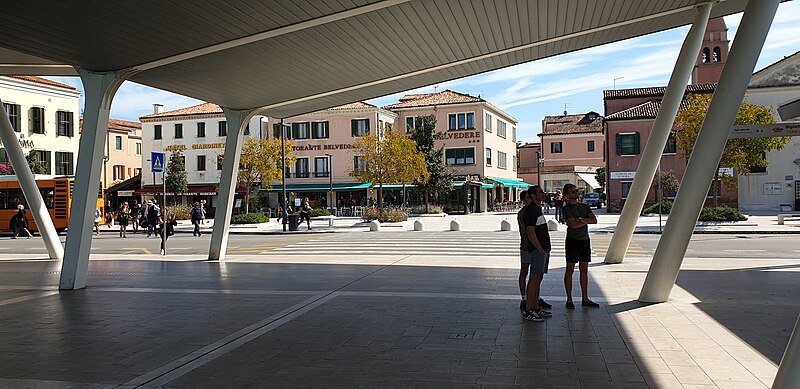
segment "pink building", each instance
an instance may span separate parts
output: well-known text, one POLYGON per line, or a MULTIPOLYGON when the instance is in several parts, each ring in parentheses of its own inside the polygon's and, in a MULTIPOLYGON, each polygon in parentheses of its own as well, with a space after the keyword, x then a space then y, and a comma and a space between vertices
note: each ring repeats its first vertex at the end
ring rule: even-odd
POLYGON ((543 159, 540 167, 542 184, 545 191, 552 193, 570 183, 575 185, 584 192, 592 192, 601 189, 595 177, 597 169, 605 164, 605 154, 604 119, 596 112, 591 111, 585 114, 550 116, 546 116, 542 122, 541 142, 543 159))
POLYGON ((542 169, 541 162, 542 158, 541 147, 541 143, 524 143, 526 144, 519 145, 517 149, 518 171, 519 178, 528 183, 539 185, 541 185, 540 173, 542 169))

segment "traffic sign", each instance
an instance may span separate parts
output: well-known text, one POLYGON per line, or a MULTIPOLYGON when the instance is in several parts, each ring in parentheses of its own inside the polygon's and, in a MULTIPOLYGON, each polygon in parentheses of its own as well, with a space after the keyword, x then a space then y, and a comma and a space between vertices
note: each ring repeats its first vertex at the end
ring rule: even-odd
POLYGON ((151 152, 151 171, 155 173, 163 173, 165 164, 165 154, 163 153, 151 152))

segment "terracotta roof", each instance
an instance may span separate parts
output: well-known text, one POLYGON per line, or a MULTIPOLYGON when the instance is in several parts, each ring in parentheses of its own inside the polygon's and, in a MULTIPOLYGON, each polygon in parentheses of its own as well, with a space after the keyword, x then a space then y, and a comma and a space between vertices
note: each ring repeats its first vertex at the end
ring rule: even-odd
POLYGON ((383 108, 388 110, 402 108, 421 107, 439 105, 486 102, 482 98, 456 92, 449 90, 436 93, 406 95, 401 98, 399 103, 384 106, 383 108))
POLYGON ((355 102, 353 103, 347 104, 335 107, 329 108, 329 110, 341 110, 352 109, 373 108, 377 108, 377 106, 362 102, 355 102))
POLYGON ((541 148, 541 143, 524 143, 526 144, 519 145, 518 148, 541 148))
POLYGON ((43 78, 34 76, 8 76, 8 77, 21 80, 52 86, 57 87, 73 90, 77 90, 77 88, 69 85, 43 78))
MULTIPOLYGON (((660 99, 654 99, 638 105, 609 115, 605 118, 607 121, 620 120, 649 119, 655 119, 662 102, 660 99)), ((684 98, 681 102, 679 110, 688 106, 688 101, 684 98)))
MULTIPOLYGON (((661 86, 657 87, 635 88, 627 89, 605 90, 603 92, 603 98, 606 99, 627 98, 634 97, 663 97, 666 91, 666 86, 661 86)), ((713 93, 717 83, 705 83, 703 84, 689 84, 686 89, 686 93, 713 93)))
POLYGON ((592 111, 585 114, 553 116, 544 116, 542 135, 569 134, 599 132, 603 132, 603 117, 596 112, 592 111), (590 119, 590 114, 596 115, 594 119, 590 119))
POLYGON ((181 116, 199 115, 208 114, 223 114, 223 111, 221 107, 212 103, 205 103, 181 109, 155 114, 151 114, 140 117, 140 119, 148 119, 181 116))
POLYGON ((110 119, 108 125, 109 129, 127 130, 136 129, 141 129, 142 127, 140 122, 136 122, 120 120, 110 119))

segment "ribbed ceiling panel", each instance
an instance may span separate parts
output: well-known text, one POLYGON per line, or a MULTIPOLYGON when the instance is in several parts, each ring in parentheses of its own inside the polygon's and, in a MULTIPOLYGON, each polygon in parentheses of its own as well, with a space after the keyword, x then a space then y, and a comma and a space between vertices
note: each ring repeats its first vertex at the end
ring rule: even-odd
MULTIPOLYGON (((0 16, 0 47, 30 55, 98 71, 119 70, 261 33, 282 31, 269 38, 149 69, 133 76, 133 81, 234 108, 270 107, 271 116, 284 117, 453 79, 688 24, 695 18, 693 10, 673 11, 696 4, 698 0, 408 0, 223 0, 119 2, 92 0, 53 0, 34 3, 42 12, 32 12, 29 2, 9 2, 0 16), (358 8, 373 4, 378 9, 358 14, 358 8), (345 17, 335 14, 354 9, 356 14, 345 17)), ((713 17, 742 11, 746 0, 726 0, 714 6, 713 17)))

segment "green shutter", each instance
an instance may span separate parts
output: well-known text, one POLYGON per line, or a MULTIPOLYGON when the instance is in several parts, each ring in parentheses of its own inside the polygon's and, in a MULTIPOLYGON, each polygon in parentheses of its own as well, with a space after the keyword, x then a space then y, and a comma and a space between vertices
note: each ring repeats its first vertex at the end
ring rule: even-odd
POLYGON ((356 120, 351 120, 351 135, 354 137, 358 136, 357 135, 358 121, 356 120))
POLYGON ((44 161, 46 164, 46 174, 50 175, 52 170, 51 167, 52 163, 51 160, 51 156, 52 152, 50 151, 45 151, 45 161, 44 161))
POLYGON ((326 121, 324 123, 324 138, 329 138, 329 123, 330 122, 326 121))
POLYGON ((279 139, 280 137, 280 124, 276 123, 274 124, 273 125, 273 138, 275 139, 279 139))
POLYGON ((622 155, 621 134, 616 134, 615 138, 616 144, 616 154, 618 155, 622 155))
POLYGON ((634 155, 636 155, 640 154, 640 134, 639 132, 635 132, 634 139, 634 155))
POLYGON ((70 137, 73 137, 74 135, 73 113, 72 112, 68 112, 67 114, 68 124, 68 133, 70 137))
POLYGON ((370 133, 370 120, 368 119, 364 119, 365 123, 365 130, 366 128, 365 135, 371 134, 370 133))
POLYGON ((298 123, 292 123, 291 126, 291 135, 292 139, 297 139, 299 131, 298 130, 298 123))

